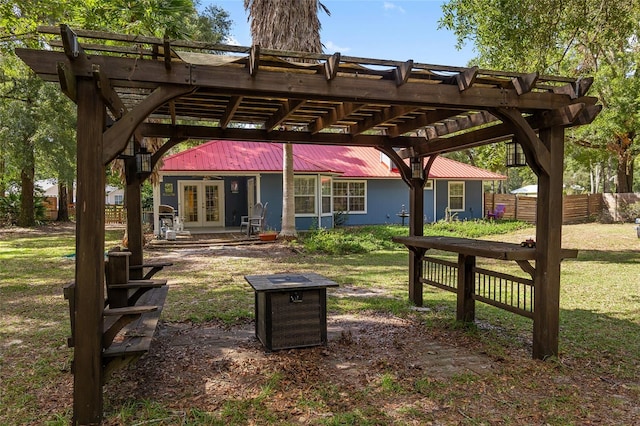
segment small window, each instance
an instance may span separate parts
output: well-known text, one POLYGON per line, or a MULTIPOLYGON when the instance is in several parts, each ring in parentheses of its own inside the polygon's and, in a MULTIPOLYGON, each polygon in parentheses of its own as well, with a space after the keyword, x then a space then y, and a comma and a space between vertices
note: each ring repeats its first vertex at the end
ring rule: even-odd
POLYGON ((316 176, 299 176, 294 178, 294 191, 295 213, 303 215, 308 214, 316 214, 316 176))
POLYGON ((431 179, 426 181, 424 186, 424 190, 433 190, 433 180, 431 179))
POLYGON ((366 181, 333 181, 333 208, 335 212, 358 213, 366 213, 366 181))
POLYGON ((450 211, 465 211, 464 198, 464 182, 449 182, 448 189, 449 187, 449 201, 448 206, 450 211))
POLYGON ((331 198, 332 192, 331 177, 322 177, 321 180, 322 204, 322 214, 330 214, 332 210, 331 209, 331 198))
POLYGON ((122 205, 124 202, 124 196, 120 194, 115 194, 114 197, 114 203, 117 205, 122 205))

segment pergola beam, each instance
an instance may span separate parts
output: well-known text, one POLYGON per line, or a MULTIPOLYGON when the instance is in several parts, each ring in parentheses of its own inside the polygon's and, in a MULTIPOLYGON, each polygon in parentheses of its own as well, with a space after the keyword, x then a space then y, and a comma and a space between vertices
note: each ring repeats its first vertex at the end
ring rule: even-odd
MULTIPOLYGON (((230 74, 225 67, 204 65, 173 67, 169 73, 159 61, 114 57, 96 56, 91 58, 91 63, 74 63, 73 71, 77 75, 91 75, 93 63, 102 66, 108 63, 112 84, 125 84, 133 79, 150 87, 168 84, 196 86, 203 89, 215 90, 220 94, 238 95, 247 93, 287 98, 329 100, 359 103, 365 102, 422 106, 437 108, 461 109, 518 108, 523 111, 556 109, 566 105, 569 97, 549 92, 531 92, 520 95, 513 89, 474 85, 461 92, 457 86, 446 84, 426 84, 411 80, 399 87, 392 81, 349 77, 335 78, 328 87, 324 75, 263 70, 253 76, 240 70, 230 74)), ((57 76, 57 63, 69 61, 63 52, 16 49, 16 53, 40 76, 57 76)))

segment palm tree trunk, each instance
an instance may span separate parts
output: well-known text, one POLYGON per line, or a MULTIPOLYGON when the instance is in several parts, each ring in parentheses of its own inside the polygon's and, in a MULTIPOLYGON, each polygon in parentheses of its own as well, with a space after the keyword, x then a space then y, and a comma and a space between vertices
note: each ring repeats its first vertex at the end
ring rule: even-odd
POLYGON ((283 200, 282 227, 279 236, 283 238, 289 238, 296 237, 297 235, 295 224, 295 210, 294 187, 293 154, 293 145, 288 143, 283 145, 283 200))

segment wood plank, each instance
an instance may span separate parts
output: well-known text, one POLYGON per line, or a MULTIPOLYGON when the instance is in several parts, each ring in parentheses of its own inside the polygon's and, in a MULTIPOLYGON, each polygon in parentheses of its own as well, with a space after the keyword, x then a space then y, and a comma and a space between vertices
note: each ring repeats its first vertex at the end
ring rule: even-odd
MULTIPOLYGON (((144 82, 150 84, 170 84, 189 85, 196 84, 203 89, 214 89, 219 93, 234 95, 249 93, 265 96, 331 100, 354 102, 378 102, 396 104, 423 105, 441 108, 484 109, 494 107, 509 107, 527 110, 543 110, 560 108, 570 102, 569 95, 533 91, 519 96, 514 89, 508 89, 475 85, 461 93, 456 85, 432 84, 412 79, 398 88, 393 81, 338 75, 328 87, 324 75, 295 73, 265 70, 253 76, 248 72, 229 71, 229 67, 221 66, 173 67, 170 73, 166 71, 162 62, 152 60, 97 56, 92 58, 92 63, 108 68, 110 79, 124 85, 132 81, 144 82)), ((58 62, 69 62, 64 53, 24 49, 16 49, 16 53, 39 75, 57 77, 56 67, 58 62)), ((74 69, 77 75, 91 72, 90 64, 79 64, 74 69)))
POLYGON ((77 148, 77 197, 78 203, 76 229, 76 242, 75 303, 76 315, 75 319, 74 376, 74 422, 81 424, 98 424, 102 417, 103 407, 102 384, 102 339, 104 296, 104 204, 105 170, 102 160, 103 138, 102 132, 106 111, 101 98, 96 92, 93 79, 80 79, 77 85, 78 93, 77 148))
POLYGON ((156 310, 143 315, 136 321, 132 322, 121 330, 120 334, 129 335, 119 342, 117 335, 114 342, 103 352, 102 357, 106 359, 123 356, 137 356, 147 352, 150 346, 165 302, 169 287, 163 286, 148 292, 139 301, 140 305, 157 306, 156 310))
MULTIPOLYGON (((447 237, 413 236, 415 237, 392 237, 393 241, 408 246, 429 249, 433 249, 457 253, 467 255, 477 256, 502 260, 535 260, 536 256, 536 250, 520 246, 519 244, 482 240, 478 240, 465 238, 447 237)), ((562 249, 560 253, 560 258, 573 258, 577 257, 577 250, 571 249, 562 249)))
POLYGON ((337 52, 333 54, 333 55, 326 59, 325 66, 325 77, 327 81, 333 80, 337 75, 339 68, 341 53, 337 52))
POLYGON ((107 289, 135 289, 143 287, 158 287, 163 286, 167 284, 167 280, 165 279, 158 280, 140 279, 131 279, 128 283, 116 284, 112 284, 108 285, 107 289))
POLYGON ((538 177, 536 240, 536 263, 533 338, 533 357, 539 359, 558 355, 559 324, 560 274, 560 264, 562 257, 561 241, 562 229, 562 201, 564 142, 564 130, 560 127, 540 131, 540 137, 543 142, 550 150, 551 164, 548 173, 541 173, 538 177))

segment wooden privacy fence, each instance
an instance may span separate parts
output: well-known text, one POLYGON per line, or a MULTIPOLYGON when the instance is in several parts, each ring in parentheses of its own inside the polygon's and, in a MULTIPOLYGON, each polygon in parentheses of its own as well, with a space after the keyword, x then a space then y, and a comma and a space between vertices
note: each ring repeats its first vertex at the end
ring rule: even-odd
POLYGON ((114 223, 118 224, 122 224, 126 222, 126 211, 123 205, 105 205, 105 222, 113 224, 114 223))
MULTIPOLYGON (((578 195, 565 195, 563 198, 563 224, 571 224, 588 222, 597 220, 601 218, 605 205, 603 201, 603 194, 580 194, 578 195)), ((536 219, 537 197, 512 194, 499 194, 485 193, 484 212, 493 211, 498 204, 506 205, 505 212, 503 218, 508 219, 520 220, 531 223, 536 223, 536 219)))

